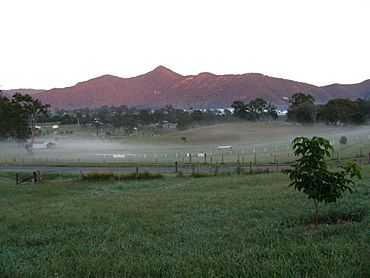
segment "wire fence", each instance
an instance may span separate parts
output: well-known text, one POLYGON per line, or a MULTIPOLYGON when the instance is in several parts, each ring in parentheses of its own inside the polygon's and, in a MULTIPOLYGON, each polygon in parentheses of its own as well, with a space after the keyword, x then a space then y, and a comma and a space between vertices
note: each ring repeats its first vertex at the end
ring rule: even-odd
MULTIPOLYGON (((34 154, 30 155, 18 151, 10 151, 1 155, 0 164, 15 164, 19 165, 26 164, 84 164, 88 163, 97 164, 125 164, 129 163, 158 164, 172 164, 176 161, 183 164, 201 163, 212 164, 239 164, 253 163, 274 164, 278 163, 285 164, 292 162, 295 158, 292 152, 290 143, 285 142, 273 144, 256 144, 251 147, 239 145, 229 149, 217 149, 217 147, 201 146, 194 147, 190 146, 180 149, 150 149, 142 150, 138 148, 130 151, 123 151, 118 149, 110 150, 90 150, 90 151, 47 149, 43 150, 36 150, 34 154)), ((359 159, 360 163, 367 163, 370 150, 370 135, 349 137, 346 145, 339 144, 339 138, 332 138, 331 143, 335 146, 335 151, 330 155, 334 159, 354 158, 359 159)))

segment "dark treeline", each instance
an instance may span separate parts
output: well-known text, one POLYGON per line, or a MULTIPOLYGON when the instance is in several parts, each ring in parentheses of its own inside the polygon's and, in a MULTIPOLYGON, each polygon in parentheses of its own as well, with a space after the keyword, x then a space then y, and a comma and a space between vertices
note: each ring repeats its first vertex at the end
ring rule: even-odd
MULTIPOLYGON (((196 126, 213 124, 238 120, 255 121, 269 121, 278 119, 277 107, 261 98, 257 98, 246 103, 238 100, 233 102, 231 111, 227 109, 210 109, 206 110, 194 109, 186 110, 175 108, 171 105, 156 109, 140 109, 123 105, 118 107, 102 107, 94 109, 81 109, 69 111, 65 110, 56 110, 50 114, 47 110, 49 105, 45 105, 28 95, 15 94, 10 98, 0 95, 0 138, 12 138, 33 139, 35 135, 37 122, 50 122, 64 124, 77 124, 83 126, 94 126, 98 128, 104 126, 123 131, 125 133, 131 133, 138 128, 156 127, 154 128, 172 127, 181 130, 196 126)), ((289 101, 289 106, 286 116, 280 118, 303 124, 312 124, 316 122, 322 122, 332 125, 355 124, 362 124, 368 121, 370 117, 370 100, 331 99, 325 104, 316 104, 313 96, 302 93, 295 93, 289 101)))
POLYGON ((360 99, 354 100, 338 98, 329 100, 326 104, 315 104, 315 100, 314 97, 308 94, 298 93, 293 95, 289 103, 289 106, 287 114, 287 120, 305 124, 311 124, 317 122, 323 122, 330 125, 357 124, 363 124, 370 119, 370 100, 366 100, 360 99))
POLYGON ((124 106, 112 107, 105 106, 94 109, 88 109, 88 108, 69 111, 63 110, 57 110, 47 119, 42 119, 46 121, 58 122, 62 124, 94 125, 98 127, 102 125, 109 125, 115 129, 122 129, 129 133, 139 126, 145 126, 160 127, 169 126, 176 127, 181 130, 186 129, 192 126, 213 124, 222 122, 233 121, 232 113, 228 110, 207 109, 209 110, 189 109, 189 111, 181 109, 177 109, 170 105, 153 110, 149 109, 140 109, 133 107, 124 106))
POLYGON ((275 120, 278 118, 277 107, 271 103, 267 103, 264 99, 260 98, 255 98, 257 99, 251 100, 248 104, 238 100, 233 102, 232 107, 234 112, 234 116, 240 119, 251 121, 258 121, 275 120))

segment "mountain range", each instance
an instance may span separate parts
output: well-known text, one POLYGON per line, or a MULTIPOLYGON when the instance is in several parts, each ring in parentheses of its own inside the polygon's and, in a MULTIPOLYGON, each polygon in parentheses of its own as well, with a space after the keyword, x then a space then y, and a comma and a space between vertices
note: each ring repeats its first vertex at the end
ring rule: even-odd
POLYGON ((370 79, 361 83, 348 85, 335 84, 321 87, 286 79, 271 77, 257 73, 251 73, 235 75, 217 75, 207 72, 196 75, 183 76, 163 66, 159 66, 154 70, 139 76, 128 78, 106 75, 82 82, 70 87, 47 90, 39 90, 25 89, 4 91, 6 94, 17 92, 30 94, 55 108, 64 109, 93 108, 104 106, 137 106, 156 107, 170 104, 182 108, 197 107, 202 108, 230 107, 233 101, 238 100, 247 101, 260 97, 280 107, 287 107, 287 101, 294 93, 301 92, 313 95, 318 103, 324 103, 333 98, 347 98, 354 99, 359 98, 370 99, 370 79))

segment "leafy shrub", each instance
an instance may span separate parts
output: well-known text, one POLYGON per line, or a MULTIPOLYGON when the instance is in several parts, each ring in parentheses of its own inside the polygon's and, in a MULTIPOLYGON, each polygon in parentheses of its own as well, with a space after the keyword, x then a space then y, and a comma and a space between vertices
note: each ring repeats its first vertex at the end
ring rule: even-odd
POLYGON ((194 172, 190 175, 195 178, 209 177, 210 175, 208 173, 204 172, 203 173, 201 172, 194 172))
POLYGON ((178 176, 176 177, 182 177, 180 178, 184 177, 184 175, 183 171, 178 171, 176 175, 178 176))
POLYGON ((115 174, 111 172, 101 172, 96 171, 89 173, 85 178, 84 176, 84 180, 89 181, 113 181, 113 180, 117 181, 138 180, 143 180, 162 179, 163 175, 159 173, 151 173, 147 171, 143 172, 137 172, 139 173, 134 172, 126 174, 115 174))
POLYGON ((293 186, 296 190, 301 191, 314 201, 315 207, 315 227, 318 223, 318 206, 320 202, 333 203, 340 199, 345 191, 352 192, 351 185, 354 185, 353 177, 361 178, 361 168, 355 162, 347 161, 345 165, 339 167, 340 171, 329 171, 328 164, 325 158, 330 156, 330 152, 335 150, 327 139, 320 137, 312 137, 311 139, 304 137, 297 137, 292 141, 293 151, 295 156, 300 157, 293 165, 292 169, 283 170, 283 173, 289 176, 291 182, 289 186, 293 186))
POLYGON ((114 174, 111 172, 107 172, 93 171, 84 177, 84 180, 89 181, 107 181, 114 180, 114 174))
POLYGON ((340 141, 339 139, 340 144, 345 145, 348 143, 348 140, 346 136, 341 136, 340 141))

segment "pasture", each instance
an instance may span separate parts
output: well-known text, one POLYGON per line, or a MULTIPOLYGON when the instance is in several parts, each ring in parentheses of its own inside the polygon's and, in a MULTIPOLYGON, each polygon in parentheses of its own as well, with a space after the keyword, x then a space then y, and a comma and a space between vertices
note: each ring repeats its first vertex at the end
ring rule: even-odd
POLYGON ((166 175, 164 179, 145 181, 132 181, 80 182, 69 178, 65 180, 52 179, 41 184, 13 185, 13 173, 4 173, 0 183, 0 277, 137 277, 148 276, 203 277, 208 276, 221 277, 230 276, 255 277, 368 277, 370 273, 369 257, 370 243, 369 236, 370 214, 370 166, 364 166, 364 180, 356 182, 354 194, 347 194, 336 204, 321 206, 320 219, 322 223, 316 231, 310 224, 313 214, 313 203, 303 195, 288 187, 288 178, 279 173, 252 175, 238 175, 196 178, 166 175))
POLYGON ((147 130, 139 131, 135 136, 129 136, 108 130, 99 130, 99 132, 94 128, 85 128, 74 126, 62 126, 62 130, 73 130, 73 134, 64 135, 58 134, 41 135, 37 140, 46 140, 56 143, 55 148, 43 150, 35 150, 34 155, 29 155, 23 147, 13 142, 0 142, 0 163, 7 164, 56 164, 87 163, 98 164, 111 163, 115 164, 130 163, 163 163, 171 164, 175 161, 182 163, 196 162, 217 163, 247 163, 251 162, 272 163, 288 163, 292 158, 290 143, 295 136, 323 136, 331 140, 336 149, 332 157, 347 158, 345 157, 360 158, 366 162, 370 147, 370 126, 334 127, 319 125, 312 127, 303 127, 299 125, 283 123, 242 123, 231 123, 195 128, 184 131, 162 130, 147 130), (232 145, 232 151, 220 151, 216 148, 220 145, 232 145), (348 145, 339 145, 340 136, 348 137, 348 145), (181 140, 186 137, 186 142, 181 140))

